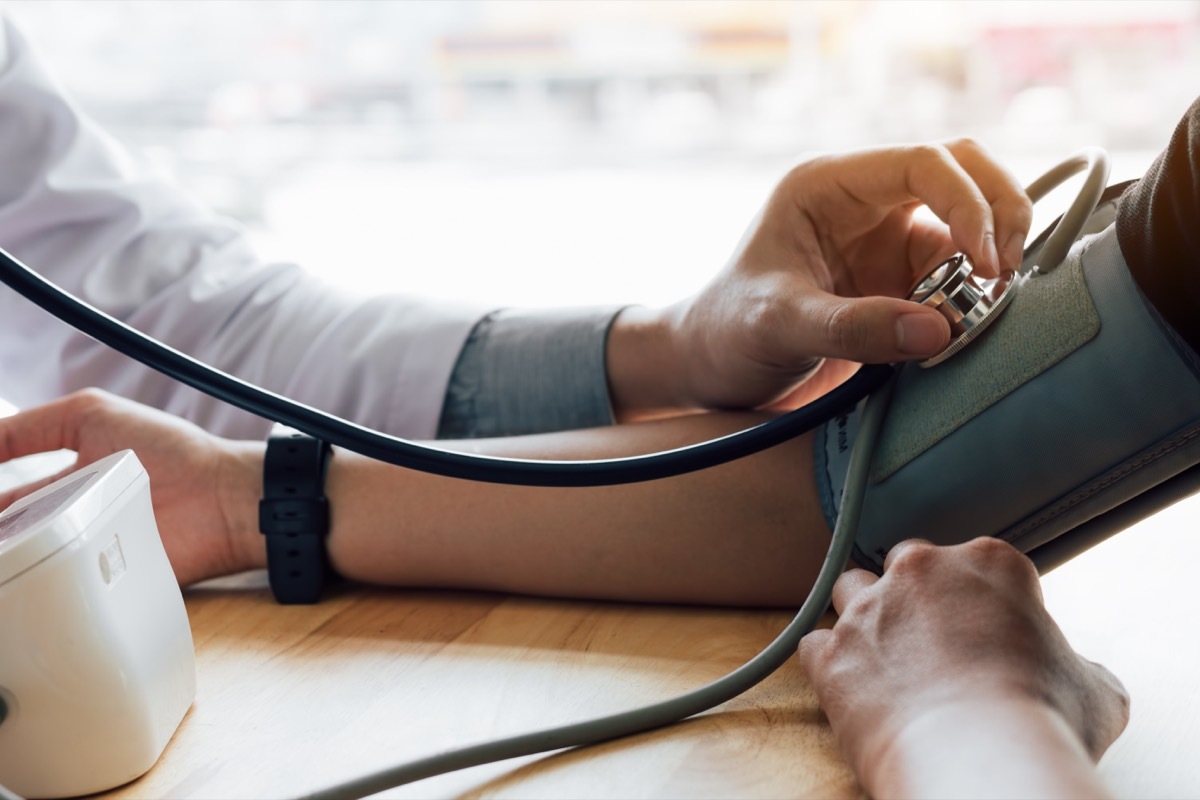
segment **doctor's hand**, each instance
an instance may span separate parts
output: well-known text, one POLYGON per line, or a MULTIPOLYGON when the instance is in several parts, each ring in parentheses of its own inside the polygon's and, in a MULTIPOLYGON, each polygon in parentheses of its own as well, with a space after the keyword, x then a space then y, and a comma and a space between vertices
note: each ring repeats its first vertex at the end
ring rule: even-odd
POLYGON ((993 538, 982 538, 960 545, 940 548, 918 540, 901 543, 888 554, 881 579, 861 569, 844 573, 834 587, 833 604, 840 617, 831 629, 813 631, 800 642, 799 657, 844 752, 868 793, 874 796, 1107 797, 1092 766, 1126 726, 1130 700, 1120 682, 1106 669, 1077 655, 1045 609, 1033 563, 1009 545, 993 538))
POLYGON ((63 449, 76 451, 76 463, 55 476, 0 494, 0 508, 70 473, 115 452, 133 449, 150 477, 154 512, 169 560, 181 585, 246 569, 243 556, 236 551, 222 503, 222 491, 233 488, 234 479, 244 482, 245 476, 237 471, 239 448, 254 447, 257 443, 238 443, 220 439, 177 417, 97 390, 84 390, 0 420, 0 462, 23 456, 63 449))
POLYGON ((1031 203, 1018 182, 975 141, 962 139, 940 144, 876 148, 818 157, 797 166, 779 183, 722 271, 695 296, 663 309, 629 308, 619 314, 609 338, 608 363, 611 392, 618 417, 625 420, 703 408, 762 407, 793 408, 816 398, 851 375, 858 364, 927 358, 949 343, 949 324, 935 311, 903 299, 932 268, 958 251, 965 252, 985 278, 1019 266, 1032 218, 1031 203), (937 219, 915 214, 923 204, 937 219))

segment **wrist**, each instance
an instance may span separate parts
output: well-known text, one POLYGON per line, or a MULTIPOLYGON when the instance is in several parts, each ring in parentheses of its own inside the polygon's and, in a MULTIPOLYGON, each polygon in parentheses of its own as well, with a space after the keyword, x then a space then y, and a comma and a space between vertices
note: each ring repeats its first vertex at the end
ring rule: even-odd
POLYGON ((225 527, 230 563, 227 573, 266 568, 266 550, 264 538, 259 530, 258 504, 262 493, 262 480, 265 446, 263 442, 227 442, 218 477, 218 498, 225 527))
POLYGON ((873 754, 863 753, 854 765, 865 789, 872 797, 911 797, 1036 796, 1050 798, 1107 798, 1111 796, 1100 781, 1084 743, 1060 713, 1047 703, 1028 696, 1000 696, 959 699, 931 706, 897 728, 873 754))
POLYGON ((682 370, 685 360, 678 343, 678 316, 673 307, 654 309, 638 306, 631 306, 620 310, 609 331, 606 349, 606 367, 611 401, 616 419, 621 422, 637 421, 695 410, 696 406, 687 396, 683 386, 682 370))

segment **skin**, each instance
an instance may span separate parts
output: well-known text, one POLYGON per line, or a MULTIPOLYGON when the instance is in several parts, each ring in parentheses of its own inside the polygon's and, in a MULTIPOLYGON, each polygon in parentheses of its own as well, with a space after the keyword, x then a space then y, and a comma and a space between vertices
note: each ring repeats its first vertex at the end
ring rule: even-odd
MULTIPOLYGON (((1036 573, 1030 561, 1004 542, 985 538, 949 548, 908 541, 889 553, 882 578, 856 568, 839 578, 832 600, 839 619, 832 629, 812 632, 800 643, 799 656, 850 764, 873 797, 920 798, 1019 797, 1108 798, 1093 765, 1128 722, 1128 696, 1114 675, 1074 653, 1044 608, 1036 573)), ((807 591, 828 538, 812 489, 811 455, 806 437, 738 462, 651 484, 585 489, 548 489, 483 485, 409 472, 340 451, 332 460, 327 486, 334 518, 328 546, 335 568, 350 579, 402 585, 454 586, 562 596, 737 604, 796 604, 807 591)), ((182 584, 265 565, 265 550, 255 517, 264 445, 218 439, 176 417, 91 389, 0 421, 0 459, 67 447, 85 464, 128 446, 135 449, 151 477, 153 505, 169 558, 182 584)), ((462 450, 517 457, 607 457, 672 446, 744 425, 757 417, 747 414, 707 414, 566 434, 457 443, 462 450)), ((34 487, 0 496, 3 505, 34 487)))
MULTIPOLYGON (((466 588, 555 596, 694 603, 781 605, 798 602, 811 584, 829 538, 815 495, 810 441, 805 436, 753 457, 671 479, 613 487, 555 489, 484 484, 413 472, 337 449, 325 480, 332 521, 327 547, 334 569, 350 580, 391 585, 466 588)), ((63 448, 77 451, 80 466, 126 448, 134 450, 150 477, 154 510, 169 559, 181 584, 266 566, 266 552, 257 517, 264 443, 223 440, 171 415, 95 390, 86 390, 0 421, 0 460, 63 448)), ((731 432, 764 419, 762 414, 729 413, 692 416, 540 436, 437 443, 441 446, 496 456, 565 459, 613 457, 675 447, 731 432)), ((0 496, 4 505, 54 478, 0 496)))
POLYGON ((720 273, 698 294, 661 309, 630 308, 617 317, 609 340, 608 369, 613 403, 620 419, 631 420, 708 408, 795 408, 821 395, 852 373, 858 363, 878 363, 931 357, 949 342, 949 325, 936 311, 902 299, 932 268, 959 250, 967 254, 980 274, 990 277, 1020 265, 1023 244, 1032 221, 1032 205, 1015 179, 975 140, 961 139, 944 143, 860 150, 815 158, 796 166, 777 186, 720 273), (926 204, 937 220, 915 215, 926 204))
MULTIPOLYGON (((899 298, 934 265, 961 248, 985 275, 1016 265, 1031 218, 1031 204, 1015 180, 977 142, 965 138, 948 143, 868 149, 814 158, 797 166, 780 181, 723 270, 700 293, 663 309, 630 309, 614 321, 606 353, 610 392, 619 420, 633 424, 515 439, 442 444, 500 456, 573 459, 625 455, 673 447, 729 432, 761 420, 765 410, 797 406, 845 378, 855 363, 929 356, 948 343, 948 324, 937 312, 899 298), (755 414, 695 414, 699 409, 760 408, 755 414), (915 215, 926 204, 936 219, 915 215)), ((765 454, 701 473, 651 484, 583 490, 547 490, 468 483, 409 472, 340 451, 326 481, 335 519, 328 546, 335 568, 350 579, 403 585, 454 586, 545 594, 685 602, 789 604, 806 595, 829 536, 813 487, 810 439, 805 436, 765 454)), ((181 583, 264 565, 264 550, 256 519, 263 444, 216 441, 192 428, 97 393, 85 392, 14 417, 0 426, 0 459, 65 447, 79 452, 79 467, 118 449, 133 448, 148 468, 167 546, 181 583)))
MULTIPOLYGON (((865 363, 929 357, 948 344, 948 325, 936 312, 901 300, 921 277, 955 251, 964 251, 985 277, 1018 266, 1031 219, 1030 203, 1015 181, 975 141, 873 149, 816 158, 799 165, 781 181, 721 272, 698 294, 661 309, 631 308, 618 315, 607 342, 607 378, 619 426, 519 438, 438 444, 503 457, 572 459, 611 457, 670 448, 730 432, 817 397, 865 363), (935 214, 933 220, 915 215, 923 204, 935 214)), ((1113 676, 1073 654, 1041 606, 1035 574, 1024 558, 989 540, 939 551, 924 545, 901 546, 889 558, 882 580, 855 569, 842 578, 833 601, 842 617, 832 630, 813 632, 801 644, 800 655, 852 766, 873 796, 1105 796, 1090 765, 1125 727, 1128 700, 1113 676)), ((794 604, 807 594, 830 536, 816 500, 808 435, 756 456, 687 476, 646 484, 588 489, 546 489, 478 484, 419 474, 338 450, 326 478, 333 519, 327 546, 335 569, 351 580, 624 600, 765 605, 794 604)), ((0 421, 0 460, 65 448, 79 454, 75 469, 119 450, 133 448, 150 475, 155 512, 169 557, 181 585, 265 565, 265 547, 256 527, 264 444, 220 439, 170 415, 89 389, 0 421)), ((0 494, 5 506, 49 481, 0 494)))
POLYGON ((1092 767, 1129 722, 1129 698, 1120 682, 1105 668, 1083 658, 1072 649, 1045 609, 1033 563, 1009 545, 996 539, 982 538, 960 545, 940 548, 919 540, 901 543, 888 554, 882 578, 860 569, 846 572, 834 587, 833 604, 840 617, 832 629, 813 631, 800 642, 799 656, 850 764, 871 796, 895 798, 952 798, 997 797, 1086 798, 1110 797, 1092 767))

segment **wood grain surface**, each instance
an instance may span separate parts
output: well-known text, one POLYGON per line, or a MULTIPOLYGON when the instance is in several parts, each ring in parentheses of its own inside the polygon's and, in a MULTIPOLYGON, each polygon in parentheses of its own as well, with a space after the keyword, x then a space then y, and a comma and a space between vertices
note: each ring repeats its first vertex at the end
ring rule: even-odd
MULTIPOLYGON (((102 796, 114 798, 286 798, 446 749, 628 709, 691 690, 742 664, 773 638, 791 618, 787 611, 735 610, 554 601, 480 594, 341 587, 315 607, 281 607, 272 602, 263 574, 254 573, 205 584, 185 594, 197 650, 198 698, 157 765, 141 779, 102 796)), ((1200 697, 1193 678, 1200 667, 1200 640, 1194 635, 1200 595, 1193 573, 1200 560, 1199 500, 1193 498, 1129 530, 1049 574, 1043 582, 1048 606, 1078 651, 1112 668, 1132 692, 1134 713, 1129 728, 1101 763, 1101 772, 1119 796, 1134 798, 1200 798, 1200 697)), ((387 791, 383 796, 401 798, 858 798, 863 795, 842 759, 810 688, 794 661, 757 687, 715 711, 670 728, 588 748, 480 766, 387 791)))
MULTIPOLYGON (((115 798, 240 798, 293 796, 441 750, 580 720, 651 703, 696 688, 737 667, 767 644, 791 620, 788 612, 566 602, 476 594, 343 588, 318 605, 283 607, 274 604, 259 573, 206 584, 185 594, 197 652, 198 698, 157 765, 144 777, 104 796, 115 798)), ((860 792, 799 669, 792 662, 751 691, 716 710, 674 727, 592 747, 476 767, 388 791, 387 797, 651 798, 664 797, 860 797, 860 792)))

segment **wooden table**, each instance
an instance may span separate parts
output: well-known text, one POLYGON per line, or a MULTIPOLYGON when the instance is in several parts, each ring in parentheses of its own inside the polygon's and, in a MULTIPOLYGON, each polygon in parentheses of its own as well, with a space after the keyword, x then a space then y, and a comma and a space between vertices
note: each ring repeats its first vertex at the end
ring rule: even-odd
MULTIPOLYGON (((787 612, 561 602, 483 594, 345 588, 315 607, 280 607, 271 600, 261 573, 206 584, 185 594, 197 651, 198 689, 196 701, 158 764, 143 778, 107 795, 116 798, 243 798, 291 795, 452 747, 597 716, 652 702, 701 686, 743 663, 776 635, 791 618, 787 612)), ((860 797, 860 792, 798 667, 793 662, 755 689, 716 711, 669 729, 583 750, 482 766, 391 790, 388 797, 860 797)))
MULTIPOLYGON (((610 713, 691 690, 741 664, 775 636, 791 617, 787 612, 665 607, 552 601, 481 594, 342 588, 316 607, 280 607, 271 600, 263 575, 256 573, 207 584, 185 594, 197 648, 199 689, 195 703, 155 769, 106 798, 244 798, 289 796, 451 747, 610 713)), ((1193 679, 1200 667, 1200 641, 1194 633, 1200 595, 1191 576, 1200 560, 1199 502, 1192 499, 1122 534, 1046 577, 1046 601, 1077 650, 1114 668, 1134 696, 1132 723, 1100 767, 1121 797, 1200 797, 1200 697, 1193 679)), ((755 689, 718 710, 671 728, 592 748, 478 767, 388 791, 386 797, 653 798, 858 798, 862 793, 840 756, 809 687, 794 661, 755 689)))

